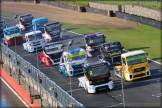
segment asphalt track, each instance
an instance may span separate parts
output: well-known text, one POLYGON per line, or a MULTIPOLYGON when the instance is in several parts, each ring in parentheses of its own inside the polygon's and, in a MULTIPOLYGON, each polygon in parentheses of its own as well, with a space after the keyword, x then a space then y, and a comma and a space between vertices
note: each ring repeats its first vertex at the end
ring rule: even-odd
POLYGON ((14 108, 18 107, 17 108, 19 107, 26 108, 26 107, 22 101, 18 98, 8 86, 0 79, 1 85, 1 91, 0 89, 1 94, 0 99, 0 103, 1 105, 0 106, 3 107, 16 107, 14 108))
MULTIPOLYGON (((94 94, 87 94, 87 92, 82 88, 78 88, 78 77, 81 77, 79 76, 75 76, 71 78, 72 82, 72 96, 77 100, 87 107, 123 107, 122 103, 124 98, 125 102, 125 103, 128 108, 135 107, 142 107, 140 108, 147 107, 153 107, 153 108, 162 106, 161 105, 161 95, 162 97, 161 90, 161 85, 162 79, 161 81, 162 76, 161 65, 158 64, 151 61, 149 61, 150 66, 150 70, 152 75, 150 78, 147 78, 132 82, 125 82, 124 85, 124 97, 123 99, 122 92, 122 88, 120 79, 114 75, 112 71, 112 77, 114 81, 114 86, 115 84, 114 90, 110 91, 102 91, 98 93, 94 94)), ((17 45, 16 48, 16 53, 18 54, 33 65, 39 69, 48 77, 55 82, 66 91, 70 94, 69 78, 59 72, 58 66, 47 67, 43 64, 40 63, 39 62, 37 66, 37 55, 34 53, 29 53, 23 50, 23 46, 21 45, 17 45)), ((74 41, 73 45, 68 48, 71 49, 77 48, 81 47, 85 47, 84 46, 83 36, 67 31, 64 31, 64 38, 62 42, 65 46, 64 50, 68 50, 66 48, 66 44, 69 40, 73 39, 74 41)), ((96 55, 99 53, 95 52, 92 58, 88 58, 88 62, 92 62, 97 61, 96 55)), ((9 24, 13 24, 14 21, 12 19, 2 18, 3 19, 9 24)), ((12 46, 9 48, 15 51, 15 46, 12 46)))

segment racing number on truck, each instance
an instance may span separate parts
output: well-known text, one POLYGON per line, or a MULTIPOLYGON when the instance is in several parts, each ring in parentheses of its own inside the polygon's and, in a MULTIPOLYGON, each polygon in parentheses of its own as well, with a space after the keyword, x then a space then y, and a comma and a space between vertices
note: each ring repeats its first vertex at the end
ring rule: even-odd
POLYGON ((89 73, 91 77, 93 74, 93 72, 91 71, 89 73))

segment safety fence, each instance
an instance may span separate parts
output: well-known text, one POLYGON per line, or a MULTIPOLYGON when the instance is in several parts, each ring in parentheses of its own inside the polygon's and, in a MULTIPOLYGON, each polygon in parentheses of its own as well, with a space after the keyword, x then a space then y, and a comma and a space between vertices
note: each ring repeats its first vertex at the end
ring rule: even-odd
POLYGON ((160 21, 159 21, 152 19, 144 17, 131 14, 129 14, 122 12, 117 11, 116 13, 116 17, 121 18, 127 20, 129 20, 141 23, 147 25, 157 28, 162 29, 162 22, 160 21))
POLYGON ((25 81, 25 85, 29 90, 30 95, 31 99, 31 103, 32 103, 34 99, 45 99, 47 103, 51 105, 49 106, 58 107, 84 107, 83 105, 70 95, 60 87, 54 82, 51 80, 44 74, 43 73, 21 57, 5 45, 1 43, 0 46, 1 44, 1 59, 3 62, 3 66, 7 66, 9 69, 9 74, 20 84, 25 81))

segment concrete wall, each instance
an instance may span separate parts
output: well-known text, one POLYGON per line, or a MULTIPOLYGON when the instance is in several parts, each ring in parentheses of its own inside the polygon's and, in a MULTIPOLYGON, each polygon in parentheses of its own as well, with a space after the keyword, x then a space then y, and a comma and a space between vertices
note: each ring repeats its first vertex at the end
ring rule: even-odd
POLYGON ((117 11, 121 10, 121 6, 119 5, 115 5, 105 4, 94 2, 89 2, 89 6, 94 8, 106 10, 113 10, 114 12, 117 11))
POLYGON ((140 6, 128 5, 122 5, 122 12, 128 13, 129 14, 133 14, 139 16, 141 16, 149 18, 154 19, 158 21, 161 21, 162 17, 161 12, 160 10, 154 9, 149 8, 140 6))
POLYGON ((139 16, 144 16, 142 17, 150 18, 155 20, 160 21, 162 20, 161 10, 144 7, 140 6, 130 5, 115 5, 105 4, 94 2, 89 2, 89 6, 95 8, 106 10, 113 10, 114 12, 117 11, 126 12, 124 13, 133 14, 139 16))

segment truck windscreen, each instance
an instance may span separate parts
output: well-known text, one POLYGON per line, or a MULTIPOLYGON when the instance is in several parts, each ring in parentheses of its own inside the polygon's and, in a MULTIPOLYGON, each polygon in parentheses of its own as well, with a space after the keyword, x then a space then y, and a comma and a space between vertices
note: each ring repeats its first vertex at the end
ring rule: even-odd
POLYGON ((104 65, 98 66, 90 67, 88 73, 89 75, 87 76, 93 77, 101 75, 106 74, 110 71, 109 70, 106 64, 104 65))
POLYGON ((69 54, 67 57, 69 62, 70 61, 81 60, 86 58, 85 53, 84 52, 80 52, 75 54, 69 54))
POLYGON ((126 56, 126 60, 128 64, 129 65, 133 65, 142 63, 147 62, 147 58, 145 54, 144 53, 142 54, 135 55, 127 57, 126 56))
POLYGON ((58 45, 60 46, 53 46, 55 45, 51 46, 45 47, 45 52, 48 54, 52 54, 57 53, 61 51, 62 51, 62 46, 58 45))
POLYGON ((40 21, 36 22, 36 26, 39 27, 43 27, 45 25, 43 24, 49 23, 47 21, 43 20, 44 21, 40 21))
POLYGON ((60 24, 51 24, 53 25, 48 25, 44 28, 48 31, 46 32, 53 33, 61 31, 60 30, 60 24))
POLYGON ((4 31, 6 35, 10 35, 13 34, 20 33, 20 30, 18 29, 14 29, 10 30, 4 31))
POLYGON ((30 15, 26 15, 28 16, 21 16, 20 18, 20 22, 23 23, 29 22, 27 23, 32 22, 33 17, 30 15))
POLYGON ((40 33, 36 33, 38 34, 33 34, 28 36, 28 40, 30 41, 42 39, 42 34, 40 33))
POLYGON ((90 44, 101 43, 103 43, 105 42, 105 38, 103 37, 98 37, 100 38, 96 38, 90 39, 87 41, 89 45, 90 44))

